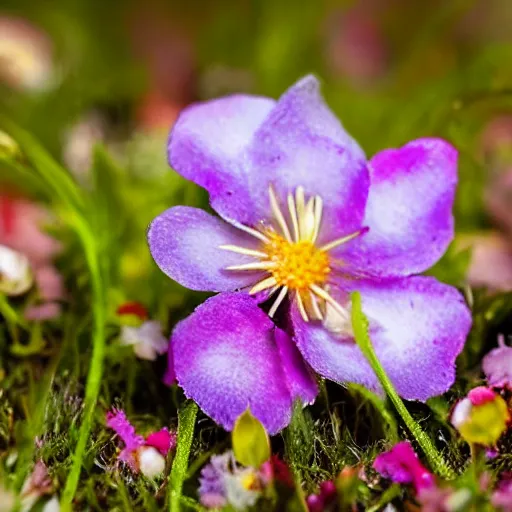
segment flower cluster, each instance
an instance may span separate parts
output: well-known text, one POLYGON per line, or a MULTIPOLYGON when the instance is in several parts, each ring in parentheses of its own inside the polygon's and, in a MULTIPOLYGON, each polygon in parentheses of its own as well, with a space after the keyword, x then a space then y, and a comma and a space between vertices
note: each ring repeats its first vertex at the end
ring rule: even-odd
POLYGON ((128 465, 132 471, 141 473, 148 478, 154 478, 160 475, 165 469, 165 458, 169 452, 176 446, 176 435, 165 428, 150 434, 145 438, 135 433, 135 429, 128 420, 123 410, 114 410, 108 412, 106 418, 107 426, 115 431, 124 443, 124 447, 118 456, 118 460, 122 461, 128 465))
POLYGON ((257 468, 241 466, 235 459, 233 452, 229 451, 221 455, 213 456, 208 464, 201 470, 199 493, 201 504, 208 508, 217 509, 228 505, 237 510, 243 510, 254 505, 262 496, 267 488, 274 483, 279 483, 293 489, 293 482, 288 468, 281 460, 274 456, 257 468))
POLYGON ((341 383, 354 382, 381 393, 377 378, 355 342, 350 321, 350 292, 359 291, 377 356, 400 394, 407 399, 425 400, 446 391, 455 380, 454 364, 470 328, 471 316, 460 293, 430 277, 416 277, 440 258, 453 238, 452 208, 457 178, 457 152, 448 142, 433 138, 415 140, 398 149, 386 149, 369 160, 324 103, 316 78, 308 76, 290 88, 277 102, 269 98, 235 95, 188 107, 175 124, 169 140, 168 156, 174 170, 209 191, 211 205, 220 217, 187 206, 172 207, 153 220, 148 232, 149 247, 157 264, 169 277, 194 290, 219 292, 174 328, 169 355, 168 383, 175 377, 186 394, 223 427, 231 429, 236 418, 248 407, 272 434, 277 432, 289 423, 293 402, 298 399, 307 404, 313 402, 318 391, 311 369, 321 376, 341 383))
POLYGON ((479 510, 477 503, 483 504, 479 500, 479 494, 488 495, 484 500, 489 500, 496 510, 508 512, 512 503, 512 487, 509 475, 505 474, 493 490, 488 489, 490 481, 487 474, 483 473, 479 481, 474 483, 477 487, 472 489, 466 487, 467 481, 462 480, 464 487, 456 488, 438 484, 433 474, 428 471, 419 460, 411 445, 407 442, 400 442, 390 450, 378 456, 374 462, 374 469, 384 477, 398 484, 412 484, 417 500, 421 506, 421 510, 427 512, 455 512, 465 510, 479 510))

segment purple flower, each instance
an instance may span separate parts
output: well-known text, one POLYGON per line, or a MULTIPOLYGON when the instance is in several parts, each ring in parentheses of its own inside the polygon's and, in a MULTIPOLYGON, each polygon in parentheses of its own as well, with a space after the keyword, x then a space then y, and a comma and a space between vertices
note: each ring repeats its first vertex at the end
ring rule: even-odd
POLYGON ((385 150, 367 161, 363 152, 322 101, 317 80, 309 75, 287 91, 277 102, 268 98, 236 95, 192 106, 183 112, 172 131, 169 144, 169 159, 174 170, 209 191, 211 205, 220 218, 194 208, 179 206, 167 210, 153 221, 147 234, 152 255, 164 273, 188 288, 222 293, 208 300, 175 328, 171 341, 172 353, 167 383, 175 376, 187 395, 195 400, 205 412, 229 430, 247 406, 272 434, 288 424, 294 399, 311 403, 318 391, 308 365, 322 376, 338 382, 356 382, 380 393, 381 389, 376 377, 354 340, 350 322, 350 292, 361 292, 364 312, 370 320, 371 337, 381 362, 403 398, 424 400, 447 390, 454 381, 454 361, 463 346, 472 318, 459 292, 429 277, 412 276, 427 269, 440 258, 453 237, 452 206, 455 192, 457 155, 454 147, 439 139, 418 139, 401 148, 385 150), (257 305, 269 298, 268 316, 257 305), (271 320, 281 305, 278 328, 271 320))
POLYGON ((255 504, 260 496, 263 484, 261 472, 254 468, 244 468, 236 464, 232 451, 212 457, 209 464, 201 470, 199 493, 201 502, 205 507, 219 509, 229 504, 236 510, 243 510, 255 504))
POLYGON ((507 346, 505 345, 504 336, 500 336, 498 341, 499 345, 498 347, 490 351, 483 359, 483 370, 486 376, 489 386, 496 388, 507 388, 512 390, 512 347, 507 346))
POLYGON ((383 476, 390 479, 396 483, 403 483, 407 484, 412 483, 417 493, 434 488, 435 484, 434 477, 421 463, 409 442, 405 441, 396 444, 390 451, 382 453, 375 459, 373 467, 377 471, 383 476))

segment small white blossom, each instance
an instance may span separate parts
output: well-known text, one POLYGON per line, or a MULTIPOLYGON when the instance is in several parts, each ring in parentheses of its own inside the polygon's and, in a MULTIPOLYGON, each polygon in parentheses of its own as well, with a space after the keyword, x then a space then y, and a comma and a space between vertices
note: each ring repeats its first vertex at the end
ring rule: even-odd
POLYGON ((142 474, 148 478, 155 478, 161 475, 165 468, 165 459, 156 448, 149 446, 143 446, 138 449, 138 458, 139 468, 142 474))
POLYGON ((162 333, 162 329, 161 324, 157 321, 146 321, 138 327, 128 326, 122 326, 120 340, 123 345, 133 345, 136 356, 141 359, 150 360, 155 360, 157 356, 166 353, 168 348, 168 340, 162 333))
POLYGON ((24 255, 5 246, 0 245, 0 292, 10 296, 21 295, 30 289, 34 281, 33 275, 28 258, 24 255))

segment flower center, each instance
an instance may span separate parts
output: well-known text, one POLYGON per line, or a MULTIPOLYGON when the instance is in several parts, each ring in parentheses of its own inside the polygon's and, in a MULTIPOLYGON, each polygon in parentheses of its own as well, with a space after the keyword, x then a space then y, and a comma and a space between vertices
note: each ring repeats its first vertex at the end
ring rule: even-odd
POLYGON ((232 245, 224 245, 219 248, 255 258, 255 262, 227 267, 228 271, 239 271, 266 272, 266 276, 252 287, 249 293, 255 294, 269 289, 269 297, 281 289, 268 313, 272 317, 289 292, 293 292, 301 315, 306 322, 311 318, 321 320, 326 318, 328 304, 344 318, 348 318, 348 313, 329 293, 328 279, 331 272, 331 262, 328 254, 331 250, 352 240, 365 232, 365 228, 320 246, 316 245, 322 221, 323 200, 318 196, 311 197, 306 201, 303 187, 298 187, 294 195, 290 193, 287 197, 288 215, 285 217, 272 186, 269 190, 270 205, 275 223, 261 231, 242 225, 238 227, 261 241, 261 251, 232 245))
POLYGON ((327 253, 317 248, 314 243, 308 240, 301 240, 297 242, 290 242, 283 237, 274 232, 266 234, 270 240, 264 247, 264 252, 268 255, 268 259, 272 262, 277 263, 275 267, 269 269, 270 273, 275 280, 278 286, 285 286, 290 289, 302 292, 309 290, 311 285, 324 285, 331 270, 329 264, 329 258, 327 253))

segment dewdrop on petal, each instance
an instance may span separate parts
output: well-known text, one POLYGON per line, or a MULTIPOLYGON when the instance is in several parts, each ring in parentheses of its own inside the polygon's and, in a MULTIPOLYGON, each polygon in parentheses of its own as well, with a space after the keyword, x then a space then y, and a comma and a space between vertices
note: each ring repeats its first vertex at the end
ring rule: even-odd
POLYGON ((502 397, 490 389, 482 386, 470 390, 467 397, 459 401, 455 406, 452 412, 451 418, 451 422, 461 435, 468 443, 481 444, 487 446, 493 446, 505 431, 510 418, 506 403, 502 397))

